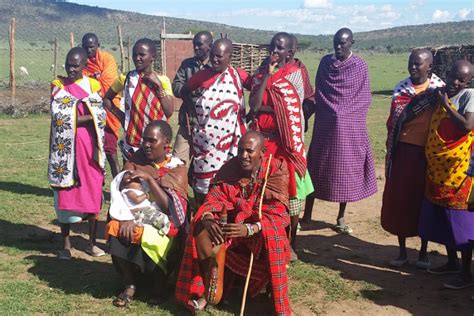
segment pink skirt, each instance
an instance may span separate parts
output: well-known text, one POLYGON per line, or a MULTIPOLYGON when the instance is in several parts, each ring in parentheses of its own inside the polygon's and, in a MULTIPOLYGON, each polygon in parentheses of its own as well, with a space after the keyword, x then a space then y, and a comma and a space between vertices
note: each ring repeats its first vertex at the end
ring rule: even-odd
POLYGON ((91 126, 77 127, 75 144, 76 148, 76 167, 78 174, 79 181, 79 186, 68 189, 58 190, 58 204, 57 206, 59 210, 66 210, 81 213, 90 213, 97 214, 100 212, 102 204, 102 188, 104 181, 104 175, 98 164, 94 159, 94 148, 96 148, 96 137, 95 132, 91 126))

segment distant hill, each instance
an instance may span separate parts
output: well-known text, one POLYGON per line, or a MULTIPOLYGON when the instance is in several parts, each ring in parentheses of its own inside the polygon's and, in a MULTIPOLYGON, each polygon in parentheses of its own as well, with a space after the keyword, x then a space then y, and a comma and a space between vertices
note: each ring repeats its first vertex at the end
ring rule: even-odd
MULTIPOLYGON (((79 36, 90 31, 97 32, 102 42, 113 46, 117 43, 116 26, 121 24, 125 41, 129 35, 133 41, 143 36, 158 39, 163 23, 163 17, 75 4, 62 1, 44 0, 0 0, 0 39, 4 42, 0 46, 5 48, 8 28, 11 17, 15 17, 17 22, 17 29, 16 36, 19 41, 28 42, 34 47, 40 42, 51 42, 55 36, 65 42, 69 40, 69 32, 74 32, 76 36, 76 43, 80 40, 79 36)), ((474 21, 455 22, 399 27, 367 32, 357 33, 355 37, 358 49, 395 52, 404 51, 412 47, 462 44, 473 43, 474 21)), ((242 28, 221 24, 177 18, 166 17, 166 28, 168 33, 194 33, 201 30, 210 30, 217 35, 221 33, 226 34, 234 41, 248 43, 267 44, 274 32, 242 28)), ((301 44, 304 49, 318 50, 332 50, 332 35, 298 35, 301 44)))

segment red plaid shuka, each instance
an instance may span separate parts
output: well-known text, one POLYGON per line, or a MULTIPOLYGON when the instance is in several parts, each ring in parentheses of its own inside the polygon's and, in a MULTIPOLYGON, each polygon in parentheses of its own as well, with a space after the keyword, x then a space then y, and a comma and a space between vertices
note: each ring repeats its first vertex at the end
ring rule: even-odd
MULTIPOLYGON (((128 126, 125 127, 126 131, 126 139, 128 144, 135 147, 139 147, 144 130, 148 123, 154 120, 162 120, 166 119, 159 99, 155 94, 155 93, 147 84, 143 83, 142 75, 138 75, 138 82, 134 91, 131 97, 131 105, 128 126)), ((130 82, 130 78, 125 85, 127 89, 130 82)))
MULTIPOLYGON (((274 159, 272 162, 262 209, 262 231, 250 238, 235 238, 227 241, 226 266, 234 273, 243 277, 247 275, 251 250, 254 254, 253 267, 249 285, 249 296, 257 296, 270 280, 272 288, 275 310, 277 315, 291 315, 291 310, 289 305, 286 266, 290 259, 289 250, 289 245, 285 229, 289 224, 289 218, 287 210, 288 194, 286 189, 288 185, 288 174, 286 162, 274 159)), ((248 198, 243 197, 242 185, 247 179, 240 179, 238 160, 234 158, 224 165, 217 175, 204 203, 195 216, 191 228, 191 232, 188 236, 176 287, 176 297, 178 301, 188 307, 188 300, 203 297, 205 290, 202 277, 199 270, 198 260, 193 230, 196 224, 205 212, 214 212, 216 220, 225 203, 227 207, 229 218, 238 223, 259 221, 258 216, 258 207, 260 195, 267 163, 263 163, 254 186, 248 198)))

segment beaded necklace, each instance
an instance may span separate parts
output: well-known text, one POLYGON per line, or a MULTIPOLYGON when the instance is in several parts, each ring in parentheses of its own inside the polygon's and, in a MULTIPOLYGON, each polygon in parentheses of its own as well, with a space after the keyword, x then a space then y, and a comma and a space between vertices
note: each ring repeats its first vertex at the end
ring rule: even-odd
POLYGON ((256 183, 257 175, 259 174, 261 167, 260 167, 251 175, 250 182, 245 186, 241 185, 241 188, 242 196, 244 199, 248 199, 253 191, 254 187, 256 183))
POLYGON ((169 162, 171 159, 170 155, 169 157, 166 157, 163 161, 159 163, 154 163, 153 161, 152 165, 155 169, 159 170, 164 166, 169 163, 169 162))

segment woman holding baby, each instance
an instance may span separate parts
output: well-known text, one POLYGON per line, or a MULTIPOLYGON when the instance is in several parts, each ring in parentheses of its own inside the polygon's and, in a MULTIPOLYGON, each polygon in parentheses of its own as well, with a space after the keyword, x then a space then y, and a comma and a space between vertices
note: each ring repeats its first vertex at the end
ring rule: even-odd
POLYGON ((170 125, 164 121, 153 121, 145 128, 141 147, 124 166, 124 171, 117 176, 112 183, 111 190, 112 200, 109 214, 111 218, 106 228, 109 249, 114 265, 123 277, 125 288, 112 303, 118 307, 126 307, 130 302, 135 294, 137 283, 142 275, 154 285, 153 300, 157 304, 163 297, 167 277, 170 273, 173 266, 177 266, 180 244, 178 240, 184 228, 187 202, 187 171, 182 161, 168 154, 172 137, 172 133, 170 125))

